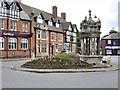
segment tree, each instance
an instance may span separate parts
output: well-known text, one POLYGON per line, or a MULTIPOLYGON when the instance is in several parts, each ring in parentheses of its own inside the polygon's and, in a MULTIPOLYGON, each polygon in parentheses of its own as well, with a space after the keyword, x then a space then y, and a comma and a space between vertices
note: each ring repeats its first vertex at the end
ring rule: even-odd
POLYGON ((81 41, 80 32, 78 30, 77 37, 77 46, 80 47, 81 47, 81 41))

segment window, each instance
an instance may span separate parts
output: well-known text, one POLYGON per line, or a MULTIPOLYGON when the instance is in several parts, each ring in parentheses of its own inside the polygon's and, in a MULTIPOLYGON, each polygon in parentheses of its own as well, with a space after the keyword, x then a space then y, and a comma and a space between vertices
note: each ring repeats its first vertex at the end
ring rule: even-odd
POLYGON ((120 54, 120 50, 117 50, 117 54, 120 54))
POLYGON ((47 52, 47 44, 42 44, 42 51, 40 52, 45 53, 47 52))
POLYGON ((16 50, 17 48, 17 39, 15 38, 10 38, 9 41, 9 50, 16 50))
POLYGON ((107 44, 112 44, 111 40, 108 40, 107 44))
POLYGON ((28 23, 24 22, 22 24, 22 32, 28 32, 28 23))
POLYGON ((0 19, 0 29, 4 29, 4 19, 0 19))
POLYGON ((28 48, 28 39, 22 39, 21 42, 21 49, 23 50, 27 50, 28 48))
POLYGON ((52 20, 49 20, 48 23, 51 27, 53 24, 52 20))
POLYGON ((43 23, 43 20, 41 15, 40 14, 37 18, 37 23, 43 23))
POLYGON ((73 41, 74 42, 76 42, 76 38, 74 36, 73 41))
POLYGON ((56 27, 59 27, 59 23, 56 23, 56 27))
POLYGON ((112 54, 112 50, 106 50, 106 54, 112 54))
POLYGON ((51 35, 51 40, 55 40, 55 34, 53 32, 51 35))
POLYGON ((4 38, 2 37, 0 37, 0 50, 4 50, 4 38))
POLYGON ((38 44, 38 53, 40 53, 40 44, 38 44))
POLYGON ((58 51, 62 51, 63 47, 62 45, 58 45, 58 51))
POLYGON ((62 41, 63 35, 62 34, 58 34, 58 40, 61 41, 62 41))
POLYGON ((47 32, 46 31, 42 31, 42 39, 47 39, 47 32))
POLYGON ((15 21, 11 21, 11 31, 16 31, 17 29, 17 22, 15 21))
POLYGON ((37 35, 38 39, 40 39, 40 35, 41 37, 40 32, 39 30, 37 35))

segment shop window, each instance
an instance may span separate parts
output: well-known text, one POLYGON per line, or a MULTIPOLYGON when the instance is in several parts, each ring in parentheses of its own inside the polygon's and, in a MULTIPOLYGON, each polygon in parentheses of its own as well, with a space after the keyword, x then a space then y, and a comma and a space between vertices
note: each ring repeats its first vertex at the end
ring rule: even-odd
POLYGON ((106 54, 112 54, 112 50, 106 50, 106 54))
POLYGON ((120 50, 117 50, 117 54, 120 55, 120 50))

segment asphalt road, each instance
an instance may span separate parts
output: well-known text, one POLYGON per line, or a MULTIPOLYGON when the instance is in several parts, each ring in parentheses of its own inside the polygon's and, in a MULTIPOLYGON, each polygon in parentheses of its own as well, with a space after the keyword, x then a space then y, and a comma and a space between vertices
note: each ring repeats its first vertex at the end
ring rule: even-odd
MULTIPOLYGON (((78 73, 46 73, 42 74, 38 73, 33 73, 27 72, 15 71, 11 70, 11 66, 25 61, 5 61, 7 62, 2 62, 2 88, 118 88, 118 71, 100 72, 78 73)), ((116 57, 114 57, 113 60, 116 60, 116 57)), ((115 62, 117 61, 112 61, 115 62)))

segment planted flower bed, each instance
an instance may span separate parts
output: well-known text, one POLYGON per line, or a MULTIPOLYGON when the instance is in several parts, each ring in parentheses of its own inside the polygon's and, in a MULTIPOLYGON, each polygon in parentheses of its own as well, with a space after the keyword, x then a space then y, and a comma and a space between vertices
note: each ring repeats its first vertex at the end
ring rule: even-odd
POLYGON ((75 54, 68 54, 62 53, 64 54, 56 55, 55 57, 51 58, 51 59, 47 57, 41 58, 28 62, 26 62, 26 63, 21 66, 25 68, 40 69, 72 69, 87 68, 91 68, 92 65, 91 65, 86 62, 79 60, 78 56, 75 54))

